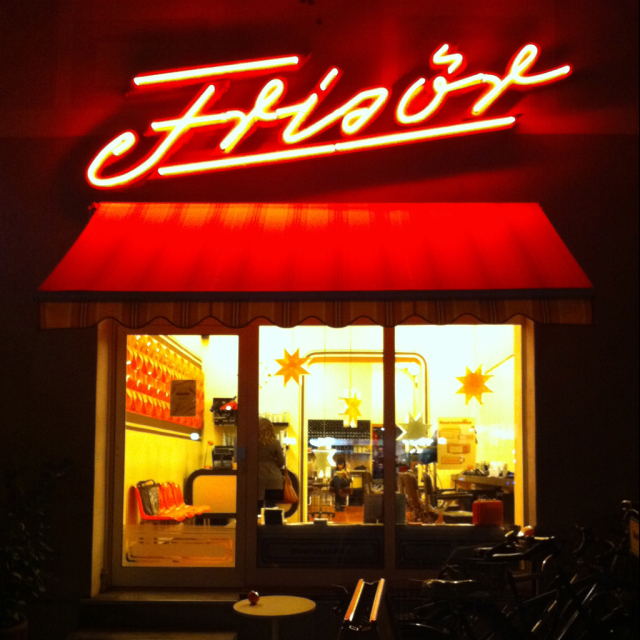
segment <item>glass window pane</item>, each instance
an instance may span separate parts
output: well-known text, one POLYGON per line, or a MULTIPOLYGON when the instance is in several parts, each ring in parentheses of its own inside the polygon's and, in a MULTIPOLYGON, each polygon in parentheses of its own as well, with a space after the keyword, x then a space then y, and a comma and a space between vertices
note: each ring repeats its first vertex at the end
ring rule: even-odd
POLYGON ((383 417, 382 356, 382 331, 380 327, 364 326, 336 329, 319 326, 305 326, 288 329, 260 327, 260 411, 262 430, 258 474, 260 523, 278 522, 282 510, 285 523, 309 523, 326 520, 335 525, 382 523, 382 441, 381 430, 383 417), (284 504, 276 451, 281 448, 285 452, 287 468, 296 485, 299 502, 293 505, 284 504), (267 451, 269 423, 273 425, 276 443, 267 451))
POLYGON ((397 443, 397 489, 407 497, 406 523, 473 524, 473 503, 481 498, 500 501, 505 524, 512 524, 521 511, 522 466, 517 453, 521 443, 522 420, 521 412, 520 327, 516 325, 473 325, 427 326, 400 326, 396 330, 396 415, 399 436, 397 443))
POLYGON ((238 376, 238 336, 163 335, 132 335, 127 338, 126 402, 123 537, 123 566, 194 566, 235 567, 237 486, 235 459, 238 376))

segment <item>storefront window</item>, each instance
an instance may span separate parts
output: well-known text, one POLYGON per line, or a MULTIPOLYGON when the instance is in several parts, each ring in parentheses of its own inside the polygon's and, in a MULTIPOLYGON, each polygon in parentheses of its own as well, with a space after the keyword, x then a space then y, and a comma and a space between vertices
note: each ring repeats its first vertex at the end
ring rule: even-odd
MULTIPOLYGON (((443 528, 420 529, 420 525, 461 525, 458 533, 471 536, 475 501, 489 500, 498 505, 504 524, 523 523, 522 387, 521 330, 520 325, 414 325, 395 328, 395 406, 394 455, 386 459, 395 461, 395 514, 385 519, 383 508, 385 424, 384 419, 383 330, 380 326, 360 325, 339 329, 310 324, 287 329, 263 325, 258 328, 258 378, 243 387, 258 391, 258 414, 246 415, 246 438, 257 450, 257 461, 246 469, 247 481, 257 486, 255 512, 258 524, 257 567, 384 568, 384 521, 396 521, 397 568, 419 568, 433 562, 433 534, 445 532, 443 528), (287 499, 287 479, 296 497, 287 499)), ((244 519, 238 523, 239 504, 246 503, 238 490, 238 461, 245 460, 245 442, 238 448, 239 368, 239 335, 129 335, 127 343, 122 567, 241 567, 238 531, 245 531, 244 519)))
POLYGON ((124 468, 123 566, 190 566, 235 567, 236 549, 237 474, 235 462, 238 379, 238 336, 163 335, 132 335, 127 338, 125 452, 124 468))
POLYGON ((332 329, 322 326, 304 326, 288 329, 265 326, 260 328, 260 441, 257 477, 259 501, 257 507, 259 522, 265 526, 273 522, 297 523, 326 522, 343 525, 382 524, 382 429, 383 415, 382 328, 370 326, 357 326, 341 329, 332 329), (281 463, 286 459, 286 470, 300 499, 294 504, 284 502, 281 463), (284 452, 284 459, 278 459, 279 450, 284 452))
POLYGON ((521 456, 522 426, 520 325, 454 325, 450 326, 405 326, 396 328, 396 471, 398 492, 406 499, 405 523, 426 523, 473 524, 473 502, 481 499, 497 501, 505 524, 522 523, 522 463, 521 456))

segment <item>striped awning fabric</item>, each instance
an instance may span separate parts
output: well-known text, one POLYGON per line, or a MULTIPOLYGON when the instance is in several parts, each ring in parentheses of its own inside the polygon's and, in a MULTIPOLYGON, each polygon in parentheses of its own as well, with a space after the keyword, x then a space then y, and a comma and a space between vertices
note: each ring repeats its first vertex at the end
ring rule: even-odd
POLYGON ((217 303, 171 302, 40 302, 40 328, 79 328, 93 326, 106 319, 113 319, 127 328, 140 329, 159 319, 164 319, 177 328, 192 328, 208 320, 233 328, 241 328, 254 321, 263 320, 281 327, 294 327, 307 322, 315 321, 331 327, 342 327, 359 322, 369 322, 382 326, 391 326, 420 321, 432 324, 474 323, 499 324, 525 317, 538 323, 590 324, 592 320, 592 305, 589 299, 546 299, 518 300, 453 300, 386 302, 256 302, 221 302, 217 303))

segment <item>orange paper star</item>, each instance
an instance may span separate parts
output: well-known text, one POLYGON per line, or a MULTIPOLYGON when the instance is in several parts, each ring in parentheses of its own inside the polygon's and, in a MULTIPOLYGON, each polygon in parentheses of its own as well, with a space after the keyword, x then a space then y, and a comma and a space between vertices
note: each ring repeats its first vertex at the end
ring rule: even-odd
POLYGON ((484 383, 494 376, 490 375, 482 375, 482 364, 474 373, 466 366, 466 376, 456 378, 463 384, 461 389, 457 391, 457 394, 465 394, 465 403, 468 404, 471 398, 475 397, 481 405, 482 403, 482 393, 494 393, 484 383))
POLYGON ((362 415, 359 409, 362 400, 350 391, 348 398, 342 397, 341 400, 345 401, 347 406, 345 412, 339 415, 345 416, 348 420, 347 424, 352 427, 356 427, 358 418, 362 415))
POLYGON ((299 349, 291 355, 285 348, 285 354, 283 359, 276 359, 276 361, 281 367, 279 371, 274 375, 280 375, 284 376, 284 385, 286 386, 289 380, 291 379, 295 380, 297 384, 300 384, 300 375, 309 375, 309 372, 304 369, 302 365, 306 362, 308 358, 301 358, 299 355, 299 349))

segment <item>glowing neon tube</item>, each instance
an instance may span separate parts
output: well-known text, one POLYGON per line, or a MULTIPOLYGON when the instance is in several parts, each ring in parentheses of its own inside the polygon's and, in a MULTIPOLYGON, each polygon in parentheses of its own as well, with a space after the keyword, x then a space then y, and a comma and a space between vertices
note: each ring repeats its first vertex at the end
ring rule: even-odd
POLYGON ((433 139, 511 128, 517 122, 514 116, 494 119, 479 120, 462 124, 416 130, 357 139, 356 140, 324 145, 302 147, 295 149, 256 154, 252 154, 199 162, 164 166, 157 169, 160 176, 175 176, 196 173, 201 173, 238 167, 256 166, 312 157, 318 157, 357 150, 386 147, 433 139))
POLYGON ((212 78, 222 77, 229 75, 298 67, 301 62, 300 56, 286 56, 284 57, 255 60, 204 67, 138 75, 132 80, 135 86, 142 87, 155 85, 196 81, 202 81, 212 78))

